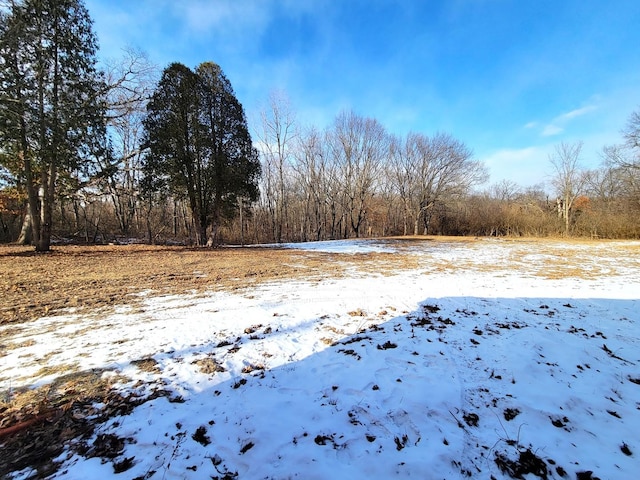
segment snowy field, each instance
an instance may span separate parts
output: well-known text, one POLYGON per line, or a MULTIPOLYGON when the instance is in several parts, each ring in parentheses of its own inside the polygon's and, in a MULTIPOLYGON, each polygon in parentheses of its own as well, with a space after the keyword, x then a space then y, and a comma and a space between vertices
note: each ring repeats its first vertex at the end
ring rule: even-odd
MULTIPOLYGON (((636 479, 640 465, 640 263, 638 243, 620 242, 572 244, 481 240, 473 242, 441 242, 349 241, 286 246, 334 253, 336 263, 341 256, 388 252, 413 258, 416 267, 394 272, 351 269, 346 275, 312 282, 288 281, 261 284, 249 289, 195 296, 147 297, 143 308, 121 307, 109 315, 84 317, 71 313, 21 325, 0 327, 3 342, 17 345, 0 358, 1 390, 51 382, 55 376, 38 376, 44 363, 85 370, 104 369, 103 375, 121 375, 120 390, 145 397, 157 389, 165 393, 141 404, 127 414, 116 416, 99 425, 89 444, 108 438, 122 441, 117 456, 81 455, 70 447, 57 459, 63 463, 53 478, 202 479, 355 479, 390 478, 449 479, 469 478, 636 479)), ((13 478, 31 478, 33 470, 15 472, 13 478)))

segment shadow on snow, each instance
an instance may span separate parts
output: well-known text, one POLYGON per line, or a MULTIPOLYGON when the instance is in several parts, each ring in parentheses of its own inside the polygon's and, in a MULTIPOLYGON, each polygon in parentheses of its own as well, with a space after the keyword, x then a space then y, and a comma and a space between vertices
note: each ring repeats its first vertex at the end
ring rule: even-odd
POLYGON ((640 449, 639 368, 638 300, 446 297, 426 299, 419 309, 379 324, 368 322, 359 332, 338 339, 321 351, 268 369, 271 341, 286 339, 294 352, 297 333, 313 330, 322 320, 315 318, 289 329, 267 330, 269 319, 265 317, 263 330, 235 336, 227 345, 213 344, 153 356, 160 366, 191 355, 206 353, 221 364, 232 358, 242 358, 243 350, 254 342, 263 342, 265 370, 253 360, 246 360, 247 369, 202 375, 202 381, 140 405, 127 414, 104 421, 88 444, 107 434, 123 441, 114 458, 91 459, 91 471, 82 456, 77 454, 65 464, 72 475, 99 471, 109 476, 119 464, 129 478, 384 478, 416 475, 422 478, 520 478, 527 473, 543 478, 575 478, 578 472, 594 471, 593 476, 631 478, 637 464, 623 447, 640 449))

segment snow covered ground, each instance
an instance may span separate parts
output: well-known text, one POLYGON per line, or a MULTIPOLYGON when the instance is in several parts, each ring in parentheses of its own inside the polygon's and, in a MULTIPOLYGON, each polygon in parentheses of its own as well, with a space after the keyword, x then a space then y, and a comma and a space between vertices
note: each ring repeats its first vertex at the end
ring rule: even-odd
MULTIPOLYGON (((86 458, 69 450, 58 459, 64 462, 54 478, 199 479, 203 478, 276 479, 398 478, 443 479, 472 478, 633 479, 640 465, 640 261, 636 244, 621 242, 573 244, 482 240, 475 242, 433 242, 357 241, 291 245, 287 248, 314 249, 345 255, 387 252, 417 258, 419 267, 393 273, 351 270, 347 276, 311 282, 287 281, 258 285, 249 290, 194 296, 148 297, 143 310, 122 306, 117 312, 97 318, 71 314, 40 319, 21 328, 0 327, 4 341, 22 345, 0 358, 4 386, 39 385, 53 378, 36 376, 43 364, 105 369, 105 375, 120 374, 131 379, 119 388, 150 394, 154 384, 169 392, 101 425, 95 433, 124 439, 124 450, 114 459, 86 458), (140 369, 140 358, 153 362, 154 369, 140 369)), ((14 478, 26 478, 34 472, 25 469, 14 478)))

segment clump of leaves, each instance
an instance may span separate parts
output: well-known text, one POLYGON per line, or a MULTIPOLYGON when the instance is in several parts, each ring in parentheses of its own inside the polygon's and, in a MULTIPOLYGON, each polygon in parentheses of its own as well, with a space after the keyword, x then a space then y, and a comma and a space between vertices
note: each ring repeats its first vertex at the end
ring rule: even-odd
POLYGON ((117 474, 122 473, 128 470, 133 467, 135 458, 133 455, 132 457, 128 457, 123 460, 119 462, 115 462, 113 465, 114 471, 117 474))
POLYGON ((220 364, 212 357, 205 357, 207 358, 199 359, 192 363, 196 364, 199 367, 201 372, 205 374, 211 374, 221 372, 225 372, 225 368, 220 364))
POLYGON ((548 480, 548 472, 546 463, 529 449, 519 451, 519 456, 517 460, 512 460, 502 453, 496 452, 494 461, 498 467, 503 473, 508 475, 512 478, 523 479, 524 475, 531 474, 539 477, 544 480, 548 480))
POLYGON ((156 373, 156 374, 161 372, 157 361, 151 357, 149 357, 131 361, 131 364, 135 366, 140 370, 144 372, 152 373, 156 373))
POLYGON ((395 438, 394 436, 394 441, 396 445, 396 450, 399 451, 405 448, 405 447, 409 440, 407 435, 405 434, 400 438, 396 436, 395 438))
POLYGON ((249 442, 243 446, 240 451, 241 454, 244 454, 249 450, 255 446, 256 445, 252 442, 249 442))
POLYGON ((593 472, 591 471, 580 471, 582 472, 577 472, 576 475, 577 480, 601 480, 597 477, 593 476, 593 472))
POLYGON ((440 309, 441 308, 436 305, 430 305, 428 304, 423 306, 423 309, 427 312, 432 314, 437 313, 440 309))
POLYGON ((624 443, 620 446, 621 452, 628 456, 632 456, 633 454, 629 447, 626 443, 622 442, 624 443))
POLYGON ((505 420, 510 421, 514 419, 515 417, 521 413, 519 409, 515 408, 506 408, 503 413, 505 420))
POLYGON ((204 446, 210 445, 211 441, 210 439, 207 435, 207 431, 206 427, 202 426, 201 426, 196 429, 196 431, 192 436, 193 440, 194 440, 204 446))
POLYGON ((467 413, 463 415, 463 418, 465 422, 469 426, 477 427, 479 422, 479 416, 475 413, 467 413))
POLYGON ((234 383, 232 386, 233 389, 237 389, 246 384, 247 382, 248 381, 244 378, 241 378, 241 379, 234 383))

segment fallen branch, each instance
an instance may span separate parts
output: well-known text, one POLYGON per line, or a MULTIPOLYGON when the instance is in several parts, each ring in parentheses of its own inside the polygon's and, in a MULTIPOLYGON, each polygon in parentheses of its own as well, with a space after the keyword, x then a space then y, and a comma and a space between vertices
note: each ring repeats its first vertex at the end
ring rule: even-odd
POLYGON ((3 441, 4 438, 15 434, 23 431, 29 428, 34 425, 47 421, 51 420, 55 417, 60 415, 63 412, 59 409, 51 409, 32 418, 17 423, 8 427, 0 429, 0 441, 3 441))
POLYGON ((605 345, 607 344, 603 344, 602 349, 611 357, 632 365, 635 365, 635 363, 618 356, 605 345))

